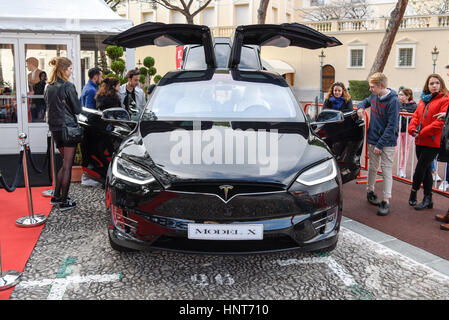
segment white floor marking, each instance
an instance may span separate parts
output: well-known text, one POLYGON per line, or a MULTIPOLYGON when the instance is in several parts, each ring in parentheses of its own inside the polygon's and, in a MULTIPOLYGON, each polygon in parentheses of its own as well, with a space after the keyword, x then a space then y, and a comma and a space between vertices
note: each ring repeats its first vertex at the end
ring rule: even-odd
POLYGON ((350 287, 357 284, 353 277, 345 271, 345 269, 336 262, 333 258, 328 256, 329 257, 313 258, 295 259, 279 260, 281 259, 276 260, 277 264, 281 266, 285 266, 297 264, 309 264, 322 263, 327 264, 328 267, 342 280, 345 285, 350 287))
POLYGON ((215 281, 211 280, 210 282, 209 280, 209 276, 205 274, 195 274, 191 277, 191 281, 196 285, 201 287, 205 287, 209 285, 210 284, 209 282, 222 286, 225 285, 233 285, 236 281, 231 277, 232 276, 228 273, 223 276, 221 274, 217 274, 214 278, 215 281))
POLYGON ((343 282, 346 286, 351 287, 357 284, 353 277, 345 271, 345 269, 340 265, 332 258, 330 257, 329 256, 326 262, 328 266, 343 282))
POLYGON ((52 285, 50 292, 46 300, 62 300, 63 297, 68 285, 73 284, 87 283, 98 282, 106 282, 117 281, 121 280, 122 274, 106 274, 104 275, 78 276, 69 276, 65 278, 49 279, 40 280, 36 281, 28 281, 22 282, 17 285, 17 288, 26 288, 40 286, 40 287, 45 286, 52 285))

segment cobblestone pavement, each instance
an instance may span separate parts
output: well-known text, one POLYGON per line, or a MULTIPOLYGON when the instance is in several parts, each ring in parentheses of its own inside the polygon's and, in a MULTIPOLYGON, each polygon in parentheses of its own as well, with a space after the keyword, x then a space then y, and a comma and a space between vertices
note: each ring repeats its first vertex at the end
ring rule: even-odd
POLYGON ((84 300, 113 299, 133 300, 150 299, 168 300, 175 299, 243 299, 289 300, 293 299, 350 300, 407 299, 449 299, 449 277, 414 261, 347 229, 342 228, 337 248, 328 255, 307 254, 295 252, 234 256, 201 255, 158 252, 119 253, 110 248, 106 229, 109 221, 104 209, 104 191, 100 188, 84 187, 79 184, 72 184, 71 197, 77 201, 77 209, 62 213, 57 209, 53 209, 36 246, 23 272, 22 280, 11 295, 11 300, 29 300, 38 299, 69 300, 80 299, 84 300))

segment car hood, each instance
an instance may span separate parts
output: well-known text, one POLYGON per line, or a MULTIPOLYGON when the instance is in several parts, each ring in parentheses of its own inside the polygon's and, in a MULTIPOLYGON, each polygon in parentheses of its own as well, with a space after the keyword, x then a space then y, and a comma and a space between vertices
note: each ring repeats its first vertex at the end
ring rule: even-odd
POLYGON ((286 123, 254 122, 221 122, 203 121, 199 122, 185 121, 142 121, 132 143, 125 143, 119 155, 141 164, 151 171, 165 189, 174 185, 196 183, 200 182, 209 183, 224 182, 261 183, 275 185, 282 189, 286 189, 302 169, 322 159, 332 157, 326 144, 315 136, 311 135, 307 124, 294 122, 286 123))

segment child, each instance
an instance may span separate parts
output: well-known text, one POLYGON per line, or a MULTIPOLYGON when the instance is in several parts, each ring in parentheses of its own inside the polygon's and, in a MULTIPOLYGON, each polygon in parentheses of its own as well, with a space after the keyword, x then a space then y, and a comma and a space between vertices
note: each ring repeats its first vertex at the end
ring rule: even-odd
POLYGON ((369 157, 368 170, 367 197, 368 202, 379 207, 377 214, 381 216, 387 215, 390 210, 390 204, 392 185, 393 181, 392 176, 392 171, 395 148, 397 144, 398 133, 399 113, 400 105, 397 94, 394 90, 387 88, 387 77, 381 73, 374 73, 369 79, 369 83, 371 95, 360 103, 358 107, 357 113, 360 119, 363 119, 364 111, 365 108, 371 107, 371 113, 369 127, 367 135, 368 153, 369 157), (377 173, 380 164, 382 168, 383 180, 383 199, 381 202, 374 192, 377 173))

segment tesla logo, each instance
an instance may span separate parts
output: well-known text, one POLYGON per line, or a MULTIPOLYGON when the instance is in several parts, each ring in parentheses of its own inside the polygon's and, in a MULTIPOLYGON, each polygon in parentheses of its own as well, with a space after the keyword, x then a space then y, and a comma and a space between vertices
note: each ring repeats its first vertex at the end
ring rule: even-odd
POLYGON ((226 202, 228 199, 228 194, 229 190, 232 190, 233 188, 233 186, 229 185, 223 185, 218 188, 221 188, 219 189, 224 191, 224 195, 225 196, 224 198, 226 202))

